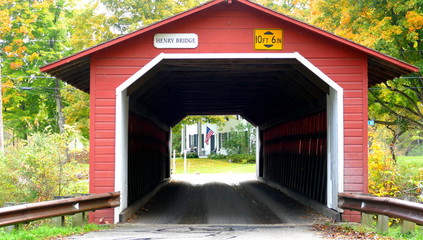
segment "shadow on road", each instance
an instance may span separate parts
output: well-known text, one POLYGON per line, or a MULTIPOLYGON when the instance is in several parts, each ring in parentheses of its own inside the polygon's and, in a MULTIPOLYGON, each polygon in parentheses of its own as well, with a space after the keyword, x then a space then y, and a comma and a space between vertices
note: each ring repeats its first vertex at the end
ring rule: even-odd
POLYGON ((276 224, 293 223, 312 224, 318 215, 309 209, 276 190, 256 180, 254 174, 194 174, 190 175, 174 175, 171 182, 153 197, 154 198, 138 211, 137 216, 130 222, 145 224, 276 224))

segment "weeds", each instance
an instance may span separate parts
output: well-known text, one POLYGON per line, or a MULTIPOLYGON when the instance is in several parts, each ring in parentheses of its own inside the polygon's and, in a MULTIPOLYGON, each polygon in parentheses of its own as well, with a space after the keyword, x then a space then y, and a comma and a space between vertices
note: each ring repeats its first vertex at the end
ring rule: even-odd
POLYGON ((97 231, 109 228, 111 227, 108 225, 104 225, 88 224, 81 227, 70 227, 72 226, 64 227, 53 227, 49 225, 45 225, 31 229, 14 230, 11 232, 7 232, 3 229, 0 229, 0 240, 24 240, 55 239, 73 235, 87 233, 85 232, 97 231))

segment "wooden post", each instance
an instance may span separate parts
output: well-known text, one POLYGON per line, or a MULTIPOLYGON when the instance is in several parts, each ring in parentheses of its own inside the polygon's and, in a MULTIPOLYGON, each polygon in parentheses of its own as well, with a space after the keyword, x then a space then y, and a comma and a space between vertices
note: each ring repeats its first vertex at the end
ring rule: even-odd
MULTIPOLYGON (((60 216, 52 218, 52 225, 56 227, 64 227, 65 225, 65 216, 60 216)), ((65 199, 75 197, 73 196, 54 196, 54 200, 65 199)))
POLYGON ((83 226, 85 223, 85 217, 86 213, 84 212, 80 212, 82 213, 78 213, 74 215, 73 216, 72 225, 75 226, 83 226))
POLYGON ((412 222, 405 220, 401 220, 401 229, 402 233, 406 233, 414 231, 415 229, 416 224, 413 222, 412 222))
POLYGON ((377 232, 381 232, 381 233, 389 231, 388 230, 389 217, 384 215, 378 215, 377 220, 377 229, 376 227, 377 232))
POLYGON ((361 221, 362 225, 369 227, 373 227, 373 218, 375 215, 362 212, 361 215, 361 221))
POLYGON ((52 225, 56 227, 64 227, 65 225, 65 216, 60 216, 52 218, 52 225))
POLYGON ((175 173, 176 171, 176 151, 177 150, 173 149, 173 170, 172 168, 173 171, 171 172, 175 173))
POLYGON ((186 152, 188 151, 184 150, 184 174, 186 174, 187 168, 187 159, 186 155, 187 153, 186 152))
POLYGON ((201 152, 202 140, 202 129, 201 120, 199 120, 197 126, 197 152, 198 156, 201 156, 201 152))

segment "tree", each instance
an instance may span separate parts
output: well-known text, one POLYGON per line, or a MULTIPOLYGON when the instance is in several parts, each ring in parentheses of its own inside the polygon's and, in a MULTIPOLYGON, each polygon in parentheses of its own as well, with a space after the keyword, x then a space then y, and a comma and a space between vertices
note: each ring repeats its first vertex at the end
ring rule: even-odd
POLYGON ((197 6, 207 0, 185 0, 181 1, 173 0, 132 0, 128 1, 116 0, 100 0, 111 14, 111 16, 108 21, 109 25, 113 27, 113 31, 117 33, 122 34, 130 32, 149 25, 153 23, 172 16, 189 9, 197 6))
POLYGON ((64 124, 77 124, 84 134, 88 137, 88 109, 81 110, 82 106, 87 107, 89 103, 87 95, 76 93, 80 98, 76 99, 68 95, 65 99, 61 96, 71 89, 58 80, 39 72, 39 67, 87 47, 115 36, 110 30, 106 23, 107 16, 103 13, 97 13, 98 3, 81 5, 78 1, 66 0, 47 0, 39 1, 25 0, 21 1, 3 0, 0 9, 0 38, 6 42, 2 47, 4 63, 3 68, 4 117, 6 127, 13 131, 13 137, 26 138, 30 133, 42 131, 50 126, 54 132, 62 132, 64 124))
POLYGON ((311 1, 307 0, 285 0, 281 1, 265 0, 255 0, 256 3, 282 13, 288 15, 297 19, 307 21, 307 19, 310 13, 309 11, 310 7, 309 6, 311 1))
POLYGON ((24 138, 31 132, 44 130, 48 125, 57 131, 59 130, 56 108, 56 102, 60 103, 60 96, 55 103, 55 92, 56 84, 54 79, 40 73, 38 69, 42 64, 55 60, 68 52, 66 47, 67 31, 64 19, 70 14, 70 7, 64 0, 34 1, 13 1, 7 0, 0 9, 0 13, 5 31, 0 32, 0 38, 7 41, 3 48, 4 63, 3 67, 4 95, 3 99, 5 124, 8 128, 13 130, 16 136, 24 138))
MULTIPOLYGON (((317 0, 310 2, 310 15, 309 22, 329 31, 400 59, 423 68, 423 0, 413 0, 356 1, 348 0, 317 0)), ((395 146, 400 136, 407 131, 415 129, 422 129, 423 123, 422 101, 423 97, 423 75, 420 73, 383 83, 370 89, 369 94, 369 118, 376 119, 375 123, 385 125, 392 134, 390 142, 392 154, 395 160, 395 146)))
POLYGON ((89 116, 90 112, 89 105, 89 95, 86 93, 67 85, 61 92, 65 103, 66 103, 63 109, 63 113, 66 117, 66 124, 70 126, 75 126, 81 133, 84 138, 89 139, 89 116))
POLYGON ((255 151, 255 129, 252 125, 248 123, 244 124, 240 122, 236 127, 232 129, 229 133, 228 139, 223 143, 223 147, 228 151, 228 155, 243 154, 253 154, 255 151))

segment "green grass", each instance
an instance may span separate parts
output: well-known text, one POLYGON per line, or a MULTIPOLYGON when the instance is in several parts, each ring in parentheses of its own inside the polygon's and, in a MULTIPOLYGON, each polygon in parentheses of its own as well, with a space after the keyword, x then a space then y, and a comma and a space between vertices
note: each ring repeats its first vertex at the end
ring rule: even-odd
POLYGON ((105 225, 88 224, 81 227, 54 227, 47 225, 40 226, 33 229, 24 229, 14 230, 11 232, 7 232, 3 229, 0 228, 0 240, 28 240, 51 239, 57 239, 73 235, 86 233, 87 232, 96 231, 109 228, 111 226, 105 225))
MULTIPOLYGON (((401 231, 401 227, 397 224, 393 225, 388 228, 388 232, 382 233, 376 233, 377 235, 382 236, 383 236, 395 239, 410 240, 423 240, 423 226, 417 226, 415 227, 415 231, 407 233, 402 233, 401 231)), ((367 227, 363 225, 357 224, 343 224, 343 228, 347 231, 354 231, 364 233, 375 233, 376 226, 372 227, 367 227)))
MULTIPOLYGON (((249 164, 231 163, 226 160, 221 160, 202 158, 187 158, 187 173, 256 173, 256 164, 249 164)), ((176 159, 176 171, 173 171, 174 174, 184 174, 184 159, 176 159)), ((171 165, 173 169, 173 161, 171 161, 171 165)))
POLYGON ((399 156, 397 159, 398 164, 401 166, 405 166, 415 168, 423 168, 423 156, 399 156))

